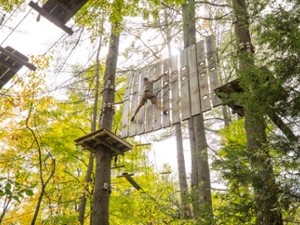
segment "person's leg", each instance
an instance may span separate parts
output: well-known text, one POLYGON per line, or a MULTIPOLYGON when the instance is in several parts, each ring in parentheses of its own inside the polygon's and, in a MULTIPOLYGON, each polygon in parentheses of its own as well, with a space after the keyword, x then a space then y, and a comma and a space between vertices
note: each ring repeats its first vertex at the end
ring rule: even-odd
POLYGON ((146 100, 142 97, 142 98, 137 108, 136 109, 134 114, 131 118, 131 122, 134 122, 135 118, 135 117, 139 111, 141 107, 145 104, 146 100))
POLYGON ((151 100, 151 103, 156 106, 156 108, 160 110, 161 111, 163 111, 163 114, 166 115, 167 114, 167 110, 159 103, 155 97, 154 96, 151 100))

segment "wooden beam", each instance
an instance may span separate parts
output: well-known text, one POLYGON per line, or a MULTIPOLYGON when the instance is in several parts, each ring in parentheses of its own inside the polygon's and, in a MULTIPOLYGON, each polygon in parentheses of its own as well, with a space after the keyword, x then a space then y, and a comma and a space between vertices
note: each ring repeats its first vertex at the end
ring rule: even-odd
POLYGON ((138 190, 142 190, 142 189, 131 176, 134 176, 134 174, 122 173, 122 175, 116 177, 119 178, 124 177, 126 179, 132 184, 132 186, 138 190))
POLYGON ((110 168, 113 169, 124 168, 126 166, 124 165, 118 165, 116 164, 112 167, 110 168))
POLYGON ((108 143, 108 142, 100 140, 100 139, 95 138, 96 142, 99 143, 99 144, 104 146, 112 150, 117 154, 115 155, 119 154, 124 155, 124 152, 123 152, 119 149, 115 147, 111 144, 108 143))
POLYGON ((0 46, 0 51, 6 55, 13 59, 17 62, 22 65, 24 65, 30 69, 34 71, 36 70, 36 67, 33 65, 24 60, 20 57, 12 52, 11 52, 4 48, 0 46))
POLYGON ((63 30, 70 35, 72 35, 74 33, 71 28, 68 27, 63 23, 59 20, 54 17, 49 13, 40 7, 35 3, 31 1, 30 0, 29 6, 30 6, 38 12, 44 17, 54 24, 59 27, 63 30))
POLYGON ((142 144, 138 144, 134 145, 137 147, 142 146, 151 146, 153 144, 151 143, 140 143, 142 144))
POLYGON ((165 172, 161 172, 158 174, 165 175, 173 173, 170 171, 163 171, 165 172))

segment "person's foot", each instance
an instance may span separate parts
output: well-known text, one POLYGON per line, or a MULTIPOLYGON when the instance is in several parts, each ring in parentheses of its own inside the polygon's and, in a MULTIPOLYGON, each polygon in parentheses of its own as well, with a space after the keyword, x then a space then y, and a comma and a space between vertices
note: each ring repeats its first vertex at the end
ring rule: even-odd
POLYGON ((131 118, 131 122, 134 122, 135 120, 135 116, 132 116, 131 118))
POLYGON ((168 115, 168 111, 166 110, 164 110, 163 113, 164 115, 168 115))

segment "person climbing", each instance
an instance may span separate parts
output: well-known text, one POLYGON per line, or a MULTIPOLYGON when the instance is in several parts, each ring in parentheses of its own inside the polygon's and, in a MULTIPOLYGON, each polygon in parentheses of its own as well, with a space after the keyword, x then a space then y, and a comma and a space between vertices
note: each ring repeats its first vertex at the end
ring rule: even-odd
POLYGON ((167 73, 164 73, 153 80, 149 80, 146 76, 143 80, 144 81, 143 86, 143 92, 142 99, 141 99, 137 108, 135 111, 134 115, 131 118, 131 122, 133 122, 135 121, 135 117, 139 111, 142 106, 146 103, 148 99, 150 100, 152 104, 156 106, 156 108, 162 111, 164 115, 168 115, 167 114, 168 111, 157 101, 157 97, 154 95, 153 90, 153 84, 161 79, 162 77, 167 75, 167 73))

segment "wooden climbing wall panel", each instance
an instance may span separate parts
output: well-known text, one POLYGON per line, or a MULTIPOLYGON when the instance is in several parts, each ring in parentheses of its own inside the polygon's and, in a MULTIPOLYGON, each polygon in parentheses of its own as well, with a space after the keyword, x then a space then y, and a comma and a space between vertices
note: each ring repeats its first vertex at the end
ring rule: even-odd
POLYGON ((133 74, 131 73, 127 75, 126 85, 125 89, 124 102, 123 106, 122 121, 122 134, 125 134, 123 135, 128 136, 128 125, 130 124, 129 122, 130 102, 130 94, 132 83, 133 74))
MULTIPOLYGON (((147 133, 153 130, 152 129, 153 123, 152 125, 153 117, 153 105, 152 105, 150 100, 147 100, 147 103, 145 105, 145 132, 147 133)), ((152 74, 154 73, 152 73, 154 68, 153 67, 155 66, 151 66, 149 69, 147 74, 146 76, 150 81, 152 78, 152 74)))
POLYGON ((189 83, 189 79, 188 74, 189 76, 188 66, 187 53, 187 49, 185 49, 180 52, 180 73, 179 73, 181 84, 181 119, 184 120, 185 120, 191 117, 190 110, 190 102, 189 83))
POLYGON ((196 56, 196 48, 194 44, 187 49, 188 57, 188 61, 189 81, 189 87, 190 99, 191 115, 193 116, 197 115, 201 113, 200 103, 201 103, 199 90, 198 81, 197 65, 196 56))
MULTIPOLYGON (((133 76, 132 89, 131 88, 132 92, 131 110, 130 119, 133 114, 134 116, 134 113, 138 105, 139 95, 139 85, 138 87, 140 80, 139 82, 140 75, 139 77, 139 72, 134 72, 133 76)), ((130 123, 129 136, 135 136, 136 134, 136 123, 130 123)))
MULTIPOLYGON (((163 115, 163 123, 162 125, 165 129, 165 127, 169 127, 171 124, 170 119, 170 115, 169 111, 170 107, 170 61, 169 59, 165 59, 164 61, 163 59, 163 73, 164 73, 168 74, 162 78, 163 82, 163 86, 162 90, 163 96, 163 101, 162 106, 163 104, 164 109, 168 110, 168 114, 167 115, 163 115)), ((160 114, 161 116, 161 114, 162 113, 157 110, 160 114)))
MULTIPOLYGON (((153 114, 154 116, 153 119, 153 130, 158 130, 162 127, 161 114, 160 110, 156 110, 155 106, 153 110, 153 114)), ((157 101, 161 106, 162 102, 163 93, 162 84, 162 80, 160 80, 154 83, 154 94, 155 94, 157 98, 157 101)), ((162 74, 162 62, 160 61, 154 65, 154 72, 153 70, 154 77, 152 78, 155 78, 162 74)))
POLYGON ((208 62, 207 65, 210 84, 210 87, 212 91, 211 94, 212 92, 211 100, 212 98, 212 103, 215 107, 219 105, 221 105, 221 100, 214 94, 213 90, 215 90, 218 86, 219 88, 219 83, 217 71, 217 61, 215 45, 213 44, 213 40, 212 36, 209 36, 205 38, 206 48, 206 57, 208 62))
POLYGON ((203 40, 199 42, 198 42, 196 46, 197 63, 198 73, 199 85, 201 101, 201 111, 204 112, 208 111, 211 109, 210 96, 209 86, 207 70, 205 54, 204 49, 204 42, 203 40))
POLYGON ((133 75, 127 83, 127 85, 132 85, 126 89, 124 98, 126 99, 129 91, 129 103, 124 102, 124 106, 122 132, 121 136, 124 138, 131 136, 139 135, 168 127, 179 122, 208 111, 214 106, 215 107, 221 104, 220 99, 214 94, 214 90, 219 86, 217 70, 216 49, 214 46, 212 37, 207 37, 194 45, 180 51, 179 55, 173 56, 169 59, 165 59, 154 64, 133 74, 133 75), (134 113, 143 95, 143 78, 147 77, 151 80, 156 78, 165 72, 168 74, 154 84, 154 94, 157 95, 157 101, 168 110, 168 115, 163 115, 163 113, 152 104, 150 100, 140 109, 134 123, 128 121, 134 113))
MULTIPOLYGON (((141 108, 137 116, 137 134, 143 134, 145 131, 145 107, 141 107, 141 108)), ((143 81, 144 77, 146 77, 148 73, 148 68, 146 68, 141 71, 140 78, 141 82, 144 82, 143 81)), ((142 83, 139 85, 139 97, 138 101, 140 102, 141 98, 142 100, 143 90, 144 92, 142 83)))
POLYGON ((169 115, 171 112, 172 116, 172 123, 175 124, 180 122, 180 115, 179 106, 180 102, 179 89, 179 81, 178 62, 178 57, 176 56, 172 56, 171 59, 171 74, 170 83, 171 101, 171 106, 169 111, 169 115))

